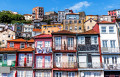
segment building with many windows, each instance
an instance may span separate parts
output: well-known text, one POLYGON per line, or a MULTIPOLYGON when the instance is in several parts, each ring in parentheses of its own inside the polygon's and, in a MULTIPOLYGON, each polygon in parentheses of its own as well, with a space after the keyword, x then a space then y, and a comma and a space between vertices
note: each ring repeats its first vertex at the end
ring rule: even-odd
POLYGON ((52 33, 53 39, 53 50, 52 48, 53 52, 53 70, 52 68, 53 73, 53 77, 61 77, 65 76, 70 77, 77 77, 78 73, 77 70, 78 72, 77 62, 77 58, 76 51, 77 53, 76 46, 76 34, 72 32, 65 30, 61 30, 63 31, 54 32, 52 33))
POLYGON ((120 61, 120 55, 119 57, 120 53, 119 49, 118 34, 118 30, 116 24, 113 22, 104 21, 100 22, 97 24, 96 25, 94 28, 96 31, 100 33, 100 40, 101 44, 100 42, 101 47, 102 61, 104 68, 104 76, 107 77, 114 76, 116 77, 120 75, 120 71, 118 70, 120 70, 119 66, 120 68, 120 63, 119 59, 120 61))

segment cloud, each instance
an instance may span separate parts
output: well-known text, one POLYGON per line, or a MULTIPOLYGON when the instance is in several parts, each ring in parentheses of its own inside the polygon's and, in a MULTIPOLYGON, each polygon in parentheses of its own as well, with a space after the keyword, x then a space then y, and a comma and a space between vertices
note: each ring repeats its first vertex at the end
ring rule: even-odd
POLYGON ((109 5, 104 8, 105 9, 111 9, 115 7, 113 5, 109 5))
POLYGON ((90 3, 86 1, 82 1, 84 2, 80 2, 68 8, 71 9, 74 11, 80 11, 83 7, 87 7, 90 6, 90 3))

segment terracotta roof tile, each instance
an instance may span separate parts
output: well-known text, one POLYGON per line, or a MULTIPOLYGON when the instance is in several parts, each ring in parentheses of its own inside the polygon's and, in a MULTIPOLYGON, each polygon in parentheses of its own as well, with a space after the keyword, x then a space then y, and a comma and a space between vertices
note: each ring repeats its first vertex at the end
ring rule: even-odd
POLYGON ((19 39, 7 40, 10 42, 27 42, 27 41, 21 38, 19 39))
POLYGON ((104 21, 102 21, 97 23, 101 24, 114 24, 114 22, 104 21))
POLYGON ((66 15, 80 15, 77 13, 69 13, 66 15))
POLYGON ((62 30, 60 31, 51 33, 54 34, 77 34, 75 32, 71 32, 67 30, 62 30))
POLYGON ((17 51, 17 49, 15 48, 0 48, 0 51, 17 51))
POLYGON ((34 39, 31 39, 26 42, 34 42, 34 39))
POLYGON ((52 35, 48 34, 42 34, 35 36, 35 38, 52 38, 52 35))
POLYGON ((36 32, 41 32, 43 30, 41 29, 35 29, 34 27, 33 31, 36 32))
POLYGON ((19 51, 34 51, 34 48, 30 47, 22 49, 17 50, 19 51))
POLYGON ((91 30, 81 33, 78 34, 100 34, 98 33, 92 29, 91 30))

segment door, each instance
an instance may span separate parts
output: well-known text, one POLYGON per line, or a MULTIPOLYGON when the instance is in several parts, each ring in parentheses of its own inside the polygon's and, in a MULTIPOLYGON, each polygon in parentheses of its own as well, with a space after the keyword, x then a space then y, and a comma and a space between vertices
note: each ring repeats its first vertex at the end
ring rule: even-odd
POLYGON ((27 66, 32 66, 32 54, 27 54, 27 66))
POLYGON ((24 62, 25 54, 19 54, 19 66, 24 66, 24 62))
POLYGON ((56 62, 55 60, 56 64, 56 67, 61 67, 61 55, 63 54, 56 54, 56 58, 55 56, 56 62))
POLYGON ((62 77, 62 73, 60 72, 56 72, 55 75, 55 77, 62 77))
POLYGON ((61 37, 55 37, 55 49, 57 50, 61 50, 61 37))
POLYGON ((73 38, 70 38, 69 36, 68 41, 68 50, 73 50, 73 38))
POLYGON ((68 67, 74 67, 75 66, 74 55, 72 54, 68 54, 68 67))
POLYGON ((45 68, 49 68, 51 65, 51 56, 45 56, 45 68))
POLYGON ((92 68, 92 59, 91 54, 87 54, 88 66, 88 68, 92 68))
POLYGON ((36 56, 36 67, 41 68, 42 68, 43 61, 41 60, 43 60, 43 56, 36 56))

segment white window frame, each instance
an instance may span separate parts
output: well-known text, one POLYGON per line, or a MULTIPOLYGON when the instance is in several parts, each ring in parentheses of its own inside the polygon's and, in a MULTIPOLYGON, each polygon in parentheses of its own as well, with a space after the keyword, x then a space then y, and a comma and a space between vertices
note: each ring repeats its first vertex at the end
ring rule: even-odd
POLYGON ((78 36, 78 44, 85 44, 85 36, 78 36), (83 39, 82 40, 82 38, 83 38, 83 39))
POLYGON ((105 47, 105 48, 108 47, 108 40, 102 40, 102 44, 103 46, 102 47, 105 47), (106 44, 105 43, 106 43, 106 44), (105 44, 105 45, 104 45, 105 44))
POLYGON ((109 31, 109 33, 114 33, 114 28, 114 26, 109 26, 109 31), (113 29, 111 29, 110 28, 111 27, 113 27, 113 29), (112 30, 113 32, 110 32, 110 30, 112 30))
POLYGON ((33 77, 33 71, 26 71, 26 77, 33 77))
POLYGON ((91 36, 91 45, 95 45, 98 44, 98 36, 93 36, 91 36), (95 37, 97 38, 96 43, 95 42, 95 37))
POLYGON ((75 76, 75 72, 68 72, 68 77, 76 77, 75 76), (73 73, 74 76, 72 76, 73 73), (70 75, 71 76, 69 76, 69 75, 70 75))
POLYGON ((101 32, 101 33, 107 33, 107 30, 106 30, 107 28, 106 26, 101 26, 101 32), (102 28, 105 27, 106 29, 103 29, 102 28), (106 31, 105 32, 102 31, 104 30, 106 31))
POLYGON ((25 47, 25 43, 24 43, 20 43, 20 48, 23 48, 21 47, 22 45, 23 44, 24 44, 24 49, 25 47))
POLYGON ((45 41, 45 47, 50 47, 51 42, 49 41, 45 41))
POLYGON ((14 48, 12 47, 14 47, 14 42, 10 42, 10 47, 14 48))

